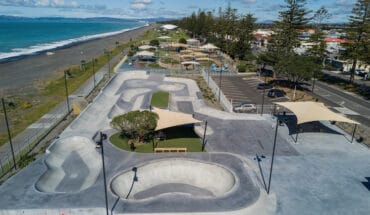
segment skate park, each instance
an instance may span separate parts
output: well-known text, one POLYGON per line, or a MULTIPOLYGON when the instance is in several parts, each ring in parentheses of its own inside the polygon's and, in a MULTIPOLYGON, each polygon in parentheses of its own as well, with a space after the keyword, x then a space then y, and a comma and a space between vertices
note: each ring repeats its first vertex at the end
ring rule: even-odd
MULTIPOLYGON (((354 183, 353 178, 360 182, 370 175, 370 154, 368 149, 361 145, 348 143, 344 137, 335 133, 301 133, 299 143, 295 143, 291 138, 287 127, 280 127, 277 136, 276 161, 270 194, 266 193, 266 183, 264 179, 268 174, 273 146, 275 119, 272 115, 243 114, 231 113, 210 108, 204 102, 198 86, 193 80, 139 71, 118 71, 95 99, 60 135, 47 150, 45 154, 13 177, 0 187, 0 214, 104 214, 106 209, 104 194, 101 153, 93 139, 96 132, 103 132, 109 136, 118 132, 108 125, 114 116, 134 110, 142 110, 149 109, 149 103, 152 93, 160 90, 170 92, 169 110, 191 114, 197 119, 208 124, 206 152, 196 153, 172 153, 148 154, 125 151, 111 144, 108 139, 104 141, 105 164, 108 193, 108 209, 113 214, 285 214, 316 214, 320 211, 331 210, 344 214, 349 210, 354 210, 360 214, 370 209, 368 190, 360 183, 354 183), (264 159, 255 159, 257 155, 264 155, 264 159), (349 195, 352 200, 348 203, 344 201, 349 195), (335 205, 339 201, 343 201, 343 205, 335 205), (310 203, 316 207, 309 207, 310 203), (341 160, 337 161, 339 155, 341 160)), ((203 123, 194 127, 202 131, 203 123)), ((336 129, 329 122, 326 126, 336 129)))

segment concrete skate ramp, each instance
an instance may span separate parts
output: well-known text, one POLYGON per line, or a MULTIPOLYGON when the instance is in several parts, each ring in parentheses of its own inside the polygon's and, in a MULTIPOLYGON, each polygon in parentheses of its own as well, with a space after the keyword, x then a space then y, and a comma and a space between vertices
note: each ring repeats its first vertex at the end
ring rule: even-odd
POLYGON ((220 165, 187 159, 167 159, 165 160, 156 161, 137 167, 136 176, 135 171, 131 170, 123 173, 117 176, 112 180, 111 187, 113 192, 122 198, 133 200, 145 199, 154 197, 160 195, 173 193, 190 195, 195 198, 213 198, 227 195, 232 189, 236 183, 236 179, 233 173, 220 165))
POLYGON ((79 192, 88 188, 95 183, 101 171, 102 167, 101 155, 98 152, 95 147, 95 143, 91 140, 85 137, 78 136, 74 136, 60 139, 51 146, 47 152, 49 153, 44 163, 47 165, 48 169, 41 177, 36 184, 36 189, 42 192, 53 193, 68 193, 79 192))

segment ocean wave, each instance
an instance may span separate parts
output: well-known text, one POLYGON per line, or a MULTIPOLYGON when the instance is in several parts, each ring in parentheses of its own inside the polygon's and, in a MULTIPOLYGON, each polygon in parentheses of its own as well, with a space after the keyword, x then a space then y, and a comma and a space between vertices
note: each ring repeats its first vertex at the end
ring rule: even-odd
POLYGON ((50 43, 39 44, 25 48, 16 48, 12 49, 12 52, 8 52, 4 53, 0 52, 0 61, 5 61, 14 58, 19 58, 17 57, 32 55, 48 51, 53 50, 64 47, 95 39, 102 38, 122 33, 140 28, 144 26, 147 26, 147 24, 139 26, 132 28, 125 29, 118 31, 110 32, 98 34, 79 37, 77 38, 69 39, 61 41, 58 41, 50 43))

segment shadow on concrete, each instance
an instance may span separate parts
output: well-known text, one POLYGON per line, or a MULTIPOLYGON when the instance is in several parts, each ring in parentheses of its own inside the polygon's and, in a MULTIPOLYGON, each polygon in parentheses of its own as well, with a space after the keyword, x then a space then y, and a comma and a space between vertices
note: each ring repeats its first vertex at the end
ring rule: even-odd
POLYGON ((278 117, 280 121, 280 125, 284 125, 283 124, 287 125, 287 126, 289 130, 289 135, 297 134, 297 132, 302 133, 322 133, 337 134, 344 135, 326 126, 320 122, 318 121, 309 122, 300 124, 301 125, 297 126, 297 119, 295 115, 279 115, 278 117))
POLYGON ((131 193, 134 186, 135 182, 138 182, 137 171, 137 167, 133 167, 132 170, 134 173, 134 174, 131 186, 129 191, 126 197, 124 198, 127 199, 128 199, 131 193))
POLYGON ((368 189, 369 192, 370 190, 370 177, 365 177, 365 178, 367 181, 361 183, 368 189))

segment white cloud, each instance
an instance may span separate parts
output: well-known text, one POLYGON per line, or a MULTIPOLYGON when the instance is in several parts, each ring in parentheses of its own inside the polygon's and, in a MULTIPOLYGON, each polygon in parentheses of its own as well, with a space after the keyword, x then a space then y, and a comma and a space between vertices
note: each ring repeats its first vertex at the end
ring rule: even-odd
POLYGON ((145 10, 149 4, 150 4, 154 1, 150 0, 132 0, 130 6, 131 9, 138 10, 145 10))
POLYGON ((133 0, 132 2, 133 4, 138 3, 147 4, 151 4, 152 2, 152 0, 133 0))
POLYGON ((146 6, 148 5, 141 3, 134 3, 129 6, 133 9, 139 10, 146 9, 146 6))
POLYGON ((62 8, 75 8, 79 7, 79 4, 75 1, 54 0, 0 0, 0 5, 7 6, 11 6, 30 7, 43 7, 62 8))

